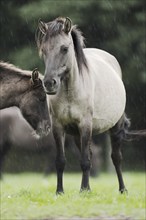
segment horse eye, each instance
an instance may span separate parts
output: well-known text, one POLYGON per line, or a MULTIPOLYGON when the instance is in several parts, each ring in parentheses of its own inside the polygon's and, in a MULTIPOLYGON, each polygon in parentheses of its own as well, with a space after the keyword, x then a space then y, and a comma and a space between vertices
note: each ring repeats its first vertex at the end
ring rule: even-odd
POLYGON ((68 47, 63 45, 62 47, 61 45, 61 52, 65 54, 66 53, 68 52, 68 47))

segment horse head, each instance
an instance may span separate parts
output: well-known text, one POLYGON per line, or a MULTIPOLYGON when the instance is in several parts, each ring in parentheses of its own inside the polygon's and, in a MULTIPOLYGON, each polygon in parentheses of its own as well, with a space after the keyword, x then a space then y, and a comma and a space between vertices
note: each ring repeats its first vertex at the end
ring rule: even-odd
POLYGON ((72 38, 71 36, 72 24, 71 20, 68 18, 58 18, 53 21, 48 23, 45 23, 41 21, 39 21, 39 36, 37 42, 40 52, 43 57, 45 64, 45 70, 44 83, 45 89, 48 94, 56 94, 59 89, 62 80, 67 77, 69 70, 70 72, 73 51, 74 50, 72 38))
POLYGON ((51 124, 50 113, 49 115, 48 104, 46 98, 46 94, 43 87, 41 79, 39 77, 39 73, 36 68, 32 72, 32 74, 30 80, 30 84, 29 88, 25 94, 26 95, 23 95, 20 103, 19 106, 22 113, 25 118, 30 124, 34 130, 35 131, 34 134, 39 137, 42 136, 46 136, 50 132, 51 124))

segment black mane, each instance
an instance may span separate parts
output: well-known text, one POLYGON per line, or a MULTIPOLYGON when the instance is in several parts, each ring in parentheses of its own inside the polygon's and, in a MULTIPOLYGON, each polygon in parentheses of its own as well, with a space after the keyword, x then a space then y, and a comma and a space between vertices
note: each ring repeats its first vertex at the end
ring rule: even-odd
POLYGON ((77 26, 73 26, 73 28, 71 32, 71 34, 73 41, 75 51, 77 63, 78 65, 79 71, 82 72, 82 67, 84 66, 88 69, 87 61, 83 51, 84 43, 84 39, 81 33, 76 27, 77 26))

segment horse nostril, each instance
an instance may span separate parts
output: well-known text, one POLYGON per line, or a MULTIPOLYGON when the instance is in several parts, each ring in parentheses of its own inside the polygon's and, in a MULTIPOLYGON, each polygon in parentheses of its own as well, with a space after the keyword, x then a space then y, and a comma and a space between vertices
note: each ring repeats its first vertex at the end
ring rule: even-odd
POLYGON ((58 82, 54 79, 52 79, 52 84, 54 87, 57 83, 58 82))
POLYGON ((46 132, 50 133, 51 127, 52 126, 47 125, 46 128, 46 132))
POLYGON ((57 80, 53 78, 53 79, 48 80, 44 81, 44 84, 45 88, 52 88, 57 84, 57 80))

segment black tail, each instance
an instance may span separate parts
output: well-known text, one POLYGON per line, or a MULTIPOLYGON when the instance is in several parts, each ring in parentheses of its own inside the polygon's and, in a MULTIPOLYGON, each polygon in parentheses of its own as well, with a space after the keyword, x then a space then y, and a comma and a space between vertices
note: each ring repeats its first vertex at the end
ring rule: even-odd
POLYGON ((124 129, 123 132, 124 136, 123 134, 123 140, 126 141, 140 140, 142 138, 146 138, 146 132, 145 128, 144 130, 130 130, 130 128, 131 124, 129 119, 128 119, 126 115, 124 115, 123 120, 124 118, 123 123, 122 129, 124 129))
POLYGON ((114 129, 113 128, 114 134, 119 140, 124 141, 128 141, 139 140, 143 138, 146 138, 146 130, 130 130, 130 126, 131 124, 130 119, 127 118, 126 114, 124 114, 116 125, 114 129))
POLYGON ((146 138, 146 130, 132 130, 130 131, 125 131, 125 136, 124 140, 127 141, 140 140, 142 138, 146 138))

